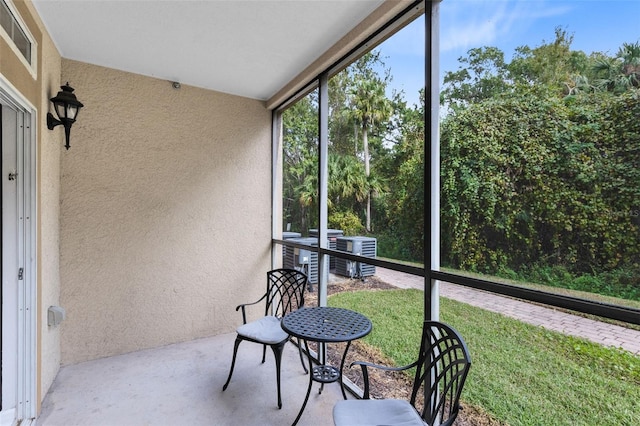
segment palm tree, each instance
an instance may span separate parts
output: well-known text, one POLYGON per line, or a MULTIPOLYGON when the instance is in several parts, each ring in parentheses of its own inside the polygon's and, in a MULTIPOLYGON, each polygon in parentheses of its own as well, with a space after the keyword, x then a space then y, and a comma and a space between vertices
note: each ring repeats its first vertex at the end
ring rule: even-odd
POLYGON ((615 93, 621 93, 635 87, 640 87, 640 42, 634 43, 623 43, 616 56, 612 58, 606 57, 598 59, 593 67, 594 71, 599 78, 596 85, 602 90, 609 91, 615 93))
POLYGON ((640 42, 630 44, 625 42, 618 52, 618 57, 622 58, 623 63, 622 68, 622 73, 627 77, 629 84, 635 87, 640 87, 640 42))
POLYGON ((343 201, 348 200, 358 203, 363 202, 366 198, 369 191, 369 188, 362 164, 355 157, 348 155, 329 155, 329 178, 328 199, 329 207, 337 206, 341 205, 343 201))
MULTIPOLYGON (((383 183, 375 177, 366 178, 363 165, 352 155, 329 154, 329 180, 327 202, 330 212, 353 209, 365 200, 371 192, 378 193, 385 190, 383 183)), ((307 229, 306 226, 315 220, 318 200, 317 159, 305 163, 303 168, 306 172, 293 192, 298 195, 296 200, 303 213, 300 219, 301 229, 307 229)))
POLYGON ((590 82, 587 76, 582 75, 578 74, 575 74, 570 76, 568 80, 564 84, 564 94, 568 96, 574 95, 578 93, 589 93, 594 92, 595 88, 590 82))
MULTIPOLYGON (((365 174, 368 179, 370 175, 370 159, 368 139, 369 131, 375 125, 388 120, 393 113, 391 103, 387 98, 385 92, 385 85, 379 78, 372 78, 366 79, 360 78, 355 81, 353 86, 349 91, 349 97, 348 114, 358 125, 362 131, 363 153, 365 168, 365 174)), ((367 196, 366 219, 366 230, 371 231, 371 191, 369 190, 367 196)))

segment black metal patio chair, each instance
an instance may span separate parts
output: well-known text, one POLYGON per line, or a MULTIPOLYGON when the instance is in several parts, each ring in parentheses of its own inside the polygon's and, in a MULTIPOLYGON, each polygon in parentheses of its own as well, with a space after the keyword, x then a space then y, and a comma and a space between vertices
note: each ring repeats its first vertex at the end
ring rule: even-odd
MULTIPOLYGON (((223 387, 223 391, 227 389, 233 373, 239 344, 243 341, 258 343, 263 345, 262 364, 266 360, 266 345, 270 346, 274 353, 276 366, 277 390, 278 407, 282 408, 280 384, 281 360, 284 346, 291 336, 284 331, 281 326, 281 318, 288 313, 304 306, 304 292, 308 280, 307 275, 302 272, 291 269, 278 269, 267 272, 267 289, 264 295, 255 302, 238 305, 235 311, 242 310, 243 325, 237 328, 237 335, 234 346, 233 356, 228 378, 223 387), (264 300, 266 301, 264 317, 248 323, 246 319, 246 307, 257 304, 264 300)), ((304 363, 300 342, 297 343, 301 362, 305 373, 309 373, 304 363)))
POLYGON ((360 361, 354 362, 350 366, 359 365, 362 370, 364 382, 364 392, 363 399, 347 400, 340 401, 334 406, 333 417, 336 426, 392 425, 447 426, 452 425, 459 412, 459 399, 471 365, 470 355, 464 341, 455 329, 441 322, 424 321, 420 351, 417 361, 402 367, 386 367, 360 361), (370 389, 368 367, 374 367, 389 371, 401 371, 416 368, 410 400, 388 399, 370 399, 370 389))

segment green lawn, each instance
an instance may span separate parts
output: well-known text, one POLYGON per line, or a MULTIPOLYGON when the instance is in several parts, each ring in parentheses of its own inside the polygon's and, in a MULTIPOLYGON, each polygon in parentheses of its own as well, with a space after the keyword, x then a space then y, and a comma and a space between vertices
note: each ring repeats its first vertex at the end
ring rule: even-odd
MULTIPOLYGON (((640 358, 622 350, 610 348, 527 324, 459 302, 441 298, 441 320, 454 326, 466 340, 473 362, 468 381, 463 392, 463 401, 479 407, 508 425, 621 425, 640 426, 640 358)), ((374 331, 362 341, 378 348, 400 366, 415 359, 421 331, 423 291, 412 290, 399 290, 347 292, 334 295, 329 298, 329 305, 349 308, 362 313, 372 320, 374 331)))

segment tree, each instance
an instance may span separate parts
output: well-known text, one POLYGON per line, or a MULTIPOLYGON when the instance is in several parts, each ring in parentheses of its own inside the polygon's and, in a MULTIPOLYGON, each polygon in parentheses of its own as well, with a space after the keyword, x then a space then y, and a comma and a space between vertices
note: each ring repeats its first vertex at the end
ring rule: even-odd
POLYGON ((599 58, 593 66, 593 70, 596 74, 597 78, 596 85, 599 89, 619 94, 633 88, 640 88, 640 42, 634 43, 624 43, 620 48, 616 56, 612 58, 606 56, 599 58))
POLYGON ((543 85, 561 95, 565 92, 566 82, 570 80, 571 76, 577 73, 581 73, 585 70, 587 61, 585 53, 570 50, 574 37, 558 26, 555 30, 555 39, 549 43, 544 43, 532 49, 528 46, 517 47, 514 57, 507 67, 511 78, 514 82, 526 84, 530 86, 543 85))
MULTIPOLYGON (((330 154, 328 167, 329 171, 329 179, 327 199, 330 221, 339 216, 343 217, 355 209, 357 205, 364 201, 371 190, 375 190, 380 188, 379 184, 369 182, 365 174, 363 164, 353 156, 349 155, 330 154)), ((312 211, 317 211, 318 203, 317 157, 306 163, 307 172, 303 180, 296 189, 296 193, 300 195, 298 200, 301 206, 312 211)), ((356 224, 351 224, 351 228, 360 229, 356 224)), ((354 216, 349 216, 352 222, 354 216)))
POLYGON ((362 202, 366 199, 369 189, 366 174, 362 165, 355 157, 347 155, 329 155, 329 170, 328 199, 328 206, 330 209, 340 205, 340 210, 352 210, 354 204, 362 202))
MULTIPOLYGON (((368 179, 370 175, 370 157, 368 136, 370 130, 377 124, 389 120, 393 112, 390 103, 385 94, 385 86, 381 80, 375 77, 372 79, 358 79, 350 90, 349 95, 348 115, 357 123, 362 132, 363 152, 363 156, 365 168, 365 174, 368 179)), ((366 230, 371 231, 371 191, 367 194, 366 221, 366 230)))
POLYGON ((424 235, 425 229, 423 217, 425 207, 424 176, 425 169, 424 140, 424 90, 420 90, 420 106, 407 107, 405 102, 397 106, 396 121, 393 134, 394 140, 393 148, 387 157, 387 163, 384 167, 384 174, 387 178, 389 189, 379 203, 384 202, 384 211, 386 215, 386 226, 387 240, 392 241, 392 255, 398 258, 418 262, 422 262, 424 258, 424 235))
MULTIPOLYGON (((384 135, 387 131, 387 122, 391 112, 389 103, 386 99, 385 90, 390 79, 390 71, 386 69, 378 51, 368 53, 329 80, 329 143, 330 147, 329 164, 329 214, 350 211, 370 223, 370 198, 385 191, 384 181, 370 164, 371 159, 378 155, 387 155, 381 145, 384 135)), ((308 96, 302 99, 285 112, 283 120, 284 138, 285 181, 284 186, 286 215, 289 221, 300 225, 302 233, 310 223, 317 219, 317 165, 318 121, 317 92, 313 92, 308 96)))
POLYGON ((526 45, 517 47, 510 63, 504 62, 504 53, 496 47, 486 47, 469 49, 467 56, 459 59, 461 66, 456 72, 446 72, 441 97, 441 104, 450 109, 458 109, 465 108, 472 104, 482 102, 504 93, 516 91, 519 86, 534 88, 548 94, 560 97, 589 89, 591 76, 589 72, 591 60, 584 52, 571 50, 572 36, 560 28, 555 28, 555 39, 551 42, 544 42, 539 46, 532 48, 526 45))
POLYGON ((314 92, 303 98, 283 113, 283 177, 284 229, 288 229, 287 224, 295 224, 301 227, 300 232, 306 230, 317 213, 305 197, 315 191, 305 186, 313 183, 308 180, 309 175, 314 173, 317 156, 318 136, 318 122, 317 93, 314 92))
POLYGON ((446 72, 443 80, 444 84, 441 94, 441 104, 447 107, 457 109, 485 100, 505 91, 509 86, 508 70, 504 61, 504 53, 496 47, 483 47, 470 49, 467 57, 460 57, 458 61, 462 64, 456 72, 446 72))
POLYGON ((443 265, 492 273, 505 269, 520 270, 528 265, 560 266, 578 274, 608 271, 621 265, 633 265, 640 260, 638 199, 640 195, 640 120, 640 96, 632 92, 617 96, 599 92, 589 93, 566 99, 543 96, 537 90, 522 88, 449 114, 442 123, 441 150, 442 165, 441 174, 443 265))

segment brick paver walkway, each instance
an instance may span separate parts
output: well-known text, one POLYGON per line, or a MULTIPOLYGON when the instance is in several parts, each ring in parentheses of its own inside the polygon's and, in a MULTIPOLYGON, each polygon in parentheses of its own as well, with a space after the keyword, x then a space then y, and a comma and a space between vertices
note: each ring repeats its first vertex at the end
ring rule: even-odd
MULTIPOLYGON (((495 312, 544 328, 587 339, 603 345, 619 347, 640 356, 640 331, 602 322, 563 312, 555 309, 524 302, 508 297, 449 283, 441 283, 440 295, 452 299, 495 312)), ((376 276, 386 282, 401 288, 415 288, 423 290, 424 282, 422 277, 377 267, 376 276)))

